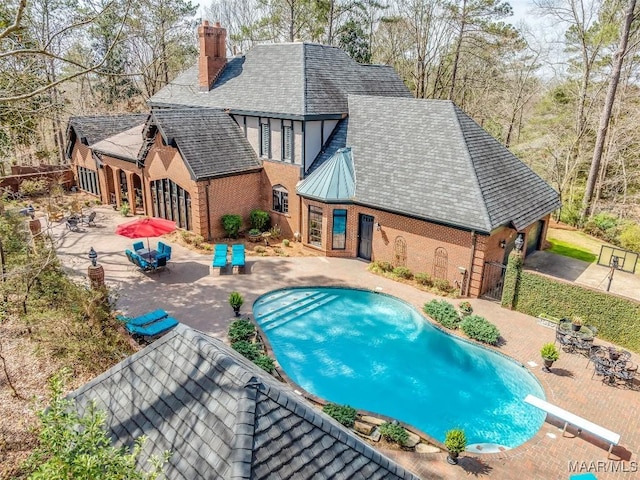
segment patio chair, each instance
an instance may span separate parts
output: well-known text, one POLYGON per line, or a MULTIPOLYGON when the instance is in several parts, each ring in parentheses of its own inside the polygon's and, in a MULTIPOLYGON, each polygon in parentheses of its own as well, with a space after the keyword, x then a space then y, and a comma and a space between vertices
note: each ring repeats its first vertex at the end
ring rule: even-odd
POLYGON ((232 246, 232 259, 231 263, 233 269, 240 271, 240 269, 244 269, 245 265, 245 246, 241 244, 237 244, 232 246))
POLYGON ((593 344, 593 339, 582 339, 578 338, 574 340, 574 350, 583 355, 587 357, 590 357, 593 344))
POLYGON ((139 255, 137 254, 132 254, 132 258, 134 259, 134 264, 142 270, 144 271, 148 271, 152 269, 152 265, 139 255))
POLYGON ((168 258, 163 254, 157 256, 153 265, 153 268, 157 271, 163 270, 166 269, 168 270, 167 264, 168 258))
POLYGON ((133 243, 133 250, 136 252, 140 250, 144 249, 144 244, 142 241, 138 241, 138 242, 133 243))
POLYGON ((66 221, 66 226, 70 231, 74 231, 75 232, 79 231, 79 221, 77 217, 69 217, 66 221))
POLYGON ((96 211, 92 211, 89 215, 80 217, 80 221, 81 223, 88 226, 95 226, 96 211))
POLYGON ((603 377, 602 381, 605 382, 605 380, 610 383, 612 378, 613 372, 609 366, 604 363, 600 362, 594 362, 594 371, 591 378, 593 379, 594 375, 602 376, 603 377))
POLYGON ((171 259, 172 247, 163 243, 164 242, 159 242, 158 245, 158 253, 155 258, 165 257, 169 262, 171 259))

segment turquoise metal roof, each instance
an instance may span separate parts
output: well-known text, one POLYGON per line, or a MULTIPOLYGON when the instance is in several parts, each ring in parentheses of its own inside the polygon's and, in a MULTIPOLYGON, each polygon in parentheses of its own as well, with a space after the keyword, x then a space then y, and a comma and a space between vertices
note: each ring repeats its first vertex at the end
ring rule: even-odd
POLYGON ((338 202, 349 201, 353 198, 355 191, 355 179, 352 156, 350 147, 338 149, 335 154, 315 171, 300 183, 297 187, 297 194, 303 197, 315 199, 326 202, 338 202))

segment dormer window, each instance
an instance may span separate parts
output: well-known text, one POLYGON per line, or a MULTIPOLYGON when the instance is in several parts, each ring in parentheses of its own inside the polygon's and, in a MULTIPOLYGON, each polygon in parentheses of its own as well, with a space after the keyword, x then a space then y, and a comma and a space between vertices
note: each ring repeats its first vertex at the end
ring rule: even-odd
POLYGON ((265 120, 260 122, 260 156, 269 158, 271 157, 270 150, 270 144, 271 140, 270 135, 270 127, 268 121, 269 120, 265 120))
POLYGON ((287 160, 293 162, 293 127, 290 125, 283 125, 283 132, 282 137, 283 145, 282 156, 283 160, 287 160))

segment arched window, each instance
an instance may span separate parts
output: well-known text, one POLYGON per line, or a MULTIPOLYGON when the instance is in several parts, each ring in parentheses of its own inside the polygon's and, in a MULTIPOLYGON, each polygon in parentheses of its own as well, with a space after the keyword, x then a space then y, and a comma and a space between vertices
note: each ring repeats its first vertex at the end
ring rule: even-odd
POLYGON ((395 238, 394 247, 394 266, 406 266, 406 242, 403 237, 399 236, 395 238))
POLYGON ((442 247, 440 247, 435 250, 433 272, 433 277, 440 279, 447 279, 448 261, 448 256, 447 251, 442 247))
POLYGON ((288 213, 288 190, 281 185, 274 186, 272 191, 273 195, 273 210, 277 212, 284 213, 288 213))

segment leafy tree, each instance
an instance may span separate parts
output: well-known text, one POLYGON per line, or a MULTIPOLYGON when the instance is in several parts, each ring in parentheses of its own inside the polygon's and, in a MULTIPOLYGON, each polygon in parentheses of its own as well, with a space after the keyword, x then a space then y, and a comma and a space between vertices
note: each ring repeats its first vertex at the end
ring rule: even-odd
POLYGON ((169 452, 165 453, 162 459, 155 456, 150 459, 151 469, 147 472, 137 471, 136 463, 145 441, 144 437, 137 439, 131 451, 126 447, 117 448, 112 446, 106 426, 106 413, 97 409, 94 402, 89 404, 84 415, 78 414, 75 404, 70 400, 63 398, 64 378, 69 372, 65 370, 50 380, 50 406, 38 414, 41 425, 39 435, 39 444, 25 464, 25 469, 32 473, 28 477, 32 480, 100 479, 105 480, 154 480, 161 474, 163 465, 169 459, 169 452))

